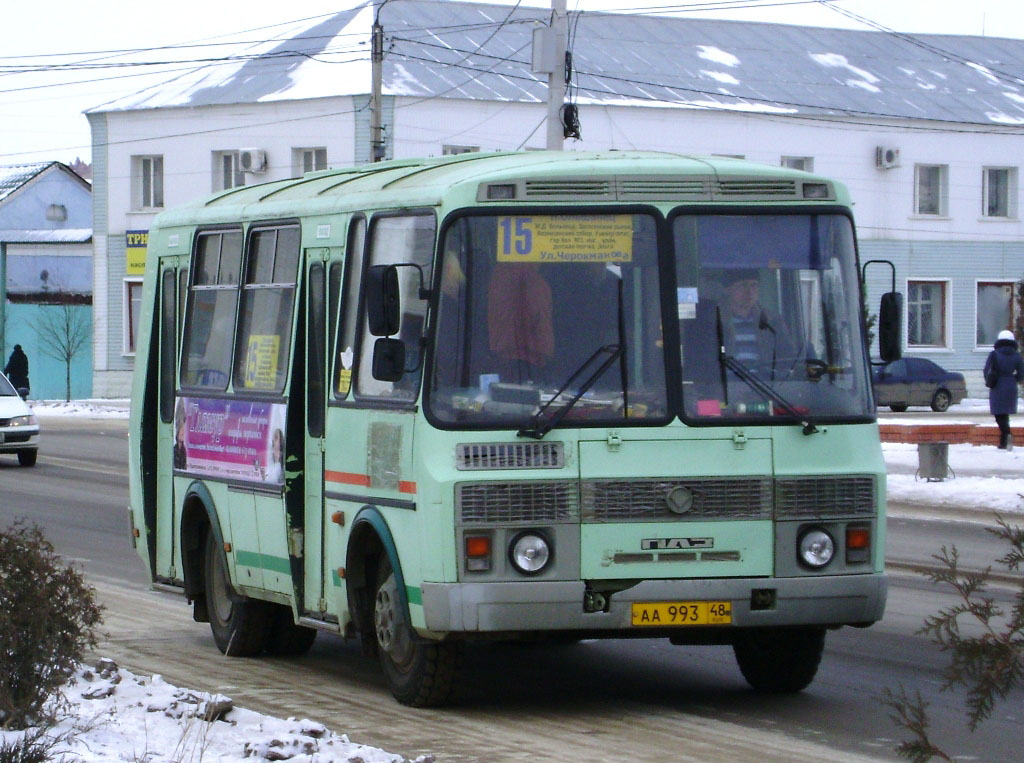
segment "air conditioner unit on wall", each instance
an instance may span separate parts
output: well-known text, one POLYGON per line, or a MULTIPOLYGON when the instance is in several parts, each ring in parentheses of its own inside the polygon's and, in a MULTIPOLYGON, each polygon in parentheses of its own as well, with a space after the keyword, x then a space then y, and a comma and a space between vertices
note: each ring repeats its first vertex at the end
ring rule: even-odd
POLYGON ((256 173, 260 173, 265 171, 267 167, 267 160, 265 150, 254 148, 244 148, 239 150, 239 169, 244 172, 256 173))
POLYGON ((900 166, 900 152, 898 148, 887 146, 876 146, 875 164, 877 168, 884 169, 890 169, 900 166))

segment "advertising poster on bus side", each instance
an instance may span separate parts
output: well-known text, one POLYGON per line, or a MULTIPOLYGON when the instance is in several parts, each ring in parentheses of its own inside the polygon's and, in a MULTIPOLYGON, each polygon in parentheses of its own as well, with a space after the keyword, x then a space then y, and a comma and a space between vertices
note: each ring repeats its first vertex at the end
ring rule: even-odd
POLYGON ((189 397, 178 398, 174 420, 174 470, 210 477, 261 483, 277 487, 284 483, 285 404, 276 403, 189 397))

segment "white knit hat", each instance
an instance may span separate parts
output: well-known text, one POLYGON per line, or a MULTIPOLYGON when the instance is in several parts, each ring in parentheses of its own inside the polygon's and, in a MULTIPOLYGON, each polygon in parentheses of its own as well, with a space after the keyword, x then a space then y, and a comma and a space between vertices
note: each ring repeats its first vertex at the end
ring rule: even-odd
POLYGON ((997 337, 997 341, 1005 340, 1015 341, 1015 337, 1012 331, 1007 330, 1003 330, 999 332, 997 337))

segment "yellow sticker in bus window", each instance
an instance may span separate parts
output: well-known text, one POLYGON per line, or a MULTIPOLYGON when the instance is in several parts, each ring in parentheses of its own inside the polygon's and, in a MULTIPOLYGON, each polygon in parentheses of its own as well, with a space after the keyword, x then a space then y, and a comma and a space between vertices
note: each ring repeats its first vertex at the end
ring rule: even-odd
POLYGON ((280 336, 275 335, 251 335, 248 341, 244 380, 244 387, 248 389, 274 389, 277 385, 277 377, 279 368, 280 336))
POLYGON ((633 221, 631 215, 542 215, 538 216, 498 216, 496 249, 498 262, 549 262, 553 263, 628 262, 632 260, 633 238, 633 221))

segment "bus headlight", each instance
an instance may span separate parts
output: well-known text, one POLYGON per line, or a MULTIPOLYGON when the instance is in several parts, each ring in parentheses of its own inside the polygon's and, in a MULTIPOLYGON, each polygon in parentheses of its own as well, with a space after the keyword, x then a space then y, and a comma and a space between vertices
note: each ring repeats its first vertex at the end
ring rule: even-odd
POLYGON ((819 569, 825 567, 833 559, 835 552, 835 542, 831 535, 823 529, 816 527, 812 527, 802 532, 798 538, 797 553, 799 561, 808 568, 819 569))
POLYGON ((551 558, 551 549, 549 543, 543 535, 535 531, 525 531, 515 536, 510 544, 509 551, 509 558, 514 568, 521 573, 527 575, 533 575, 542 571, 547 565, 551 558))

